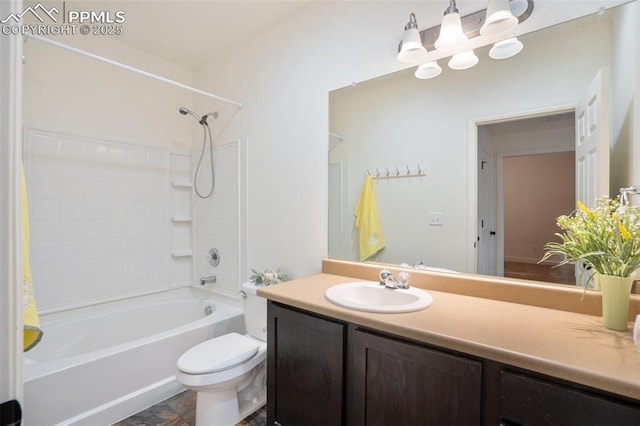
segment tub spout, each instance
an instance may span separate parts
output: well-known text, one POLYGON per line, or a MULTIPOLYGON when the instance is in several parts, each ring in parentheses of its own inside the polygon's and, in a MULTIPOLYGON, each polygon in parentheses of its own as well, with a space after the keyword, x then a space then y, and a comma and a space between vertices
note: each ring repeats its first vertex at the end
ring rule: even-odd
POLYGON ((212 276, 206 276, 200 277, 200 285, 204 285, 208 283, 215 283, 217 279, 215 275, 210 275, 212 276))

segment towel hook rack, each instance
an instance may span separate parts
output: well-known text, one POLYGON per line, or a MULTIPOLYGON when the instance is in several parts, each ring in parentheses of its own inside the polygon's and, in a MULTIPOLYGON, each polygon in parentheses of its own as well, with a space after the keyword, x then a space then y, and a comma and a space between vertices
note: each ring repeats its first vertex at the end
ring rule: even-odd
POLYGON ((384 168, 382 174, 379 168, 375 168, 375 174, 372 173, 371 169, 367 168, 366 171, 367 175, 372 177, 375 179, 397 178, 412 177, 421 177, 425 176, 425 173, 420 166, 417 167, 417 171, 412 171, 410 167, 407 164, 406 169, 406 173, 400 170, 399 166, 395 166, 395 171, 387 167, 384 168))

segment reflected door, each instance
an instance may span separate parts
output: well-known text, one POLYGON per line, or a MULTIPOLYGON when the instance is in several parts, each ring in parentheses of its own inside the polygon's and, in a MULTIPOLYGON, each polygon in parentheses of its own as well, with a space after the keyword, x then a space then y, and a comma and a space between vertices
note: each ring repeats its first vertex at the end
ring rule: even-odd
MULTIPOLYGON (((602 68, 595 77, 589 86, 583 98, 576 109, 576 142, 575 146, 576 160, 576 200, 580 201, 588 207, 594 207, 596 199, 608 195, 609 191, 609 152, 610 146, 609 125, 609 73, 608 68, 602 68)), ((584 265, 580 263, 576 267, 576 282, 583 287, 590 273, 585 273, 584 265)))
POLYGON ((477 256, 477 272, 481 274, 496 275, 497 273, 495 254, 496 250, 494 226, 494 210, 493 173, 493 166, 490 155, 483 149, 479 149, 478 154, 478 222, 477 227, 478 231, 477 256))

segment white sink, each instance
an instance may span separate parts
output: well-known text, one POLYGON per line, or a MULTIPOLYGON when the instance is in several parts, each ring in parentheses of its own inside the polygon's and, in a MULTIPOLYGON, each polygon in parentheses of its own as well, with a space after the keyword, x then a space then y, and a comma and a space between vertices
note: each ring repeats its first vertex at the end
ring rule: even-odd
POLYGON ((401 313, 417 311, 429 307, 432 303, 432 298, 426 291, 412 287, 408 289, 390 289, 376 282, 364 281, 340 284, 330 287, 325 293, 325 297, 331 302, 339 306, 360 311, 382 313, 401 313))

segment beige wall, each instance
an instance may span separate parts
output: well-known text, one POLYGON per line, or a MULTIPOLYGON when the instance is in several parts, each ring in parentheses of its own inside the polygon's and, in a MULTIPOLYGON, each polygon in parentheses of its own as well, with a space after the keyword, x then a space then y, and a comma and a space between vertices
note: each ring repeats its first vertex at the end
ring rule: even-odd
POLYGON ((544 243, 558 239, 554 235, 558 230, 555 221, 560 214, 569 214, 574 209, 575 189, 574 152, 544 154, 504 157, 503 164, 504 217, 504 249, 505 261, 535 263, 542 259, 544 243))

